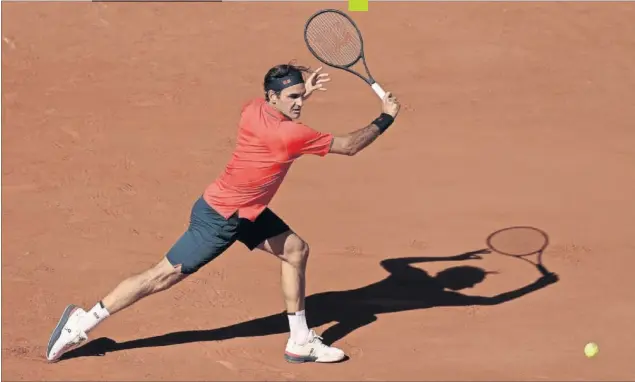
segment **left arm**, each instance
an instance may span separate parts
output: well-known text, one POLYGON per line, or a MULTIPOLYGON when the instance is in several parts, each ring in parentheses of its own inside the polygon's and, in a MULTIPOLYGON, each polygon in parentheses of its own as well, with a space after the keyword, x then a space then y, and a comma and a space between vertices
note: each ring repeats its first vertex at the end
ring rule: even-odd
POLYGON ((397 258, 383 260, 380 264, 384 269, 391 273, 395 273, 396 270, 401 269, 415 263, 438 261, 460 261, 474 259, 481 259, 480 254, 489 253, 489 250, 478 250, 454 256, 442 257, 419 257, 397 258))

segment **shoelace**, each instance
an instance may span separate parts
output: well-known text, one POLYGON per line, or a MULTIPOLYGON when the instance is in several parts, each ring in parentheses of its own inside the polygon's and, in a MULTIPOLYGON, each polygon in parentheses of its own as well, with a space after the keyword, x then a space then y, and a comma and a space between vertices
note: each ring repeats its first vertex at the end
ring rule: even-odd
POLYGON ((316 344, 316 346, 322 349, 329 349, 330 347, 322 342, 324 338, 318 335, 313 332, 313 335, 310 341, 309 342, 316 344))
POLYGON ((69 341, 69 344, 75 345, 78 344, 87 339, 87 337, 86 333, 78 329, 74 329, 75 335, 71 341, 69 341))

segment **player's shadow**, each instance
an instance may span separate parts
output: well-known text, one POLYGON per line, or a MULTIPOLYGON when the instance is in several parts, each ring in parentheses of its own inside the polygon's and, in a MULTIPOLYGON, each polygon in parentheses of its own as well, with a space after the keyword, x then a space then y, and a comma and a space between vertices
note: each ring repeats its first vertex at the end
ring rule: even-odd
MULTIPOLYGON (((355 330, 374 322, 380 314, 445 306, 488 306, 500 304, 518 298, 556 282, 558 278, 554 275, 542 276, 535 281, 520 288, 493 296, 472 296, 459 293, 456 291, 472 287, 484 280, 488 272, 478 267, 464 265, 448 268, 433 276, 411 264, 436 261, 457 261, 478 259, 488 250, 480 250, 449 257, 412 257, 385 259, 380 264, 389 274, 385 279, 353 290, 323 292, 308 296, 305 302, 309 327, 316 327, 335 322, 322 334, 325 343, 330 344, 336 342, 355 330)), ((284 312, 275 314, 215 329, 183 331, 118 343, 112 339, 103 337, 92 341, 79 348, 65 354, 61 360, 86 356, 98 356, 110 352, 129 349, 164 346, 205 341, 218 341, 241 337, 261 336, 288 333, 288 321, 284 312)))

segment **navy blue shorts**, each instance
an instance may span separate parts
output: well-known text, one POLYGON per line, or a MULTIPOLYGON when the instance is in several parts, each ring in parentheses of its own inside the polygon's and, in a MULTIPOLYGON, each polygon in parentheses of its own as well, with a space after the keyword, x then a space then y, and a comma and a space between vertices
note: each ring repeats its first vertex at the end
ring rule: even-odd
POLYGON ((169 262, 174 266, 181 265, 181 272, 185 274, 192 274, 227 250, 234 242, 238 241, 244 244, 248 249, 252 250, 269 238, 285 233, 290 229, 288 225, 272 211, 268 207, 252 222, 246 219, 238 217, 237 213, 226 219, 212 208, 201 196, 192 207, 189 227, 168 252, 166 256, 169 262))

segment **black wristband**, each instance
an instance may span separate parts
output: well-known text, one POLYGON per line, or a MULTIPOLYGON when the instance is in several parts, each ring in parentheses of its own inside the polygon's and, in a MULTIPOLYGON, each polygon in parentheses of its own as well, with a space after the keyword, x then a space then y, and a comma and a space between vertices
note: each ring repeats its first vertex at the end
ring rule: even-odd
POLYGON ((372 123, 378 127, 380 131, 380 134, 383 134, 394 121, 394 119, 391 115, 384 113, 382 113, 379 117, 375 119, 372 123))

